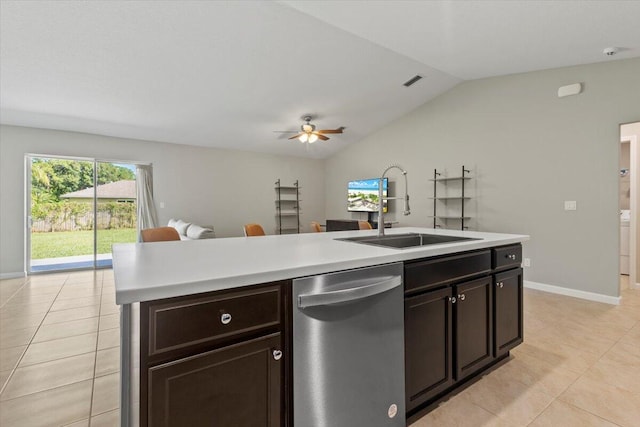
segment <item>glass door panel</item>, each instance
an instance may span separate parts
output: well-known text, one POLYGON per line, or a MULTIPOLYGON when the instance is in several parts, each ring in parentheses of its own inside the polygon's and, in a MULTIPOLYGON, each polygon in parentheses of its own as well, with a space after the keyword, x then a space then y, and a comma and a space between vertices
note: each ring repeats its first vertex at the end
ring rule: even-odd
POLYGON ((96 211, 96 267, 112 267, 112 245, 116 243, 131 243, 137 241, 136 183, 136 165, 118 163, 102 162, 97 162, 96 168, 97 172, 96 211))
POLYGON ((44 157, 29 157, 30 174, 29 233, 29 246, 30 250, 29 265, 29 272, 37 272, 89 268, 94 267, 94 161, 44 157))

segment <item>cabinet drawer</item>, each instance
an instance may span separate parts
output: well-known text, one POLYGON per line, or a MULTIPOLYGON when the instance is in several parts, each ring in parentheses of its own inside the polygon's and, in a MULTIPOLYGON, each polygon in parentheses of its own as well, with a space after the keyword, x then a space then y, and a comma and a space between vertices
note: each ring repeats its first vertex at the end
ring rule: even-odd
POLYGON ((405 264, 405 292, 411 292, 433 288, 439 285, 453 282, 465 278, 487 273, 491 271, 491 250, 480 251, 467 253, 405 264))
POLYGON ((493 269, 501 269, 515 267, 520 266, 522 259, 522 246, 519 244, 515 245, 512 245, 495 248, 493 250, 493 259, 492 263, 493 269))
POLYGON ((275 285, 256 289, 233 292, 214 293, 197 296, 154 301, 145 304, 147 308, 149 337, 149 356, 155 355, 196 345, 221 344, 256 331, 280 325, 281 319, 281 285, 275 285))

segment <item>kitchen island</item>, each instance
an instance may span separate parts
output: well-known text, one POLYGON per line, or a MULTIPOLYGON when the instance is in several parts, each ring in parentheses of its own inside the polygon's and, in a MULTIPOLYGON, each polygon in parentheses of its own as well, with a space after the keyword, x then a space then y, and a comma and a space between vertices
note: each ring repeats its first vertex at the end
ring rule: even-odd
MULTIPOLYGON (((158 416, 152 421, 151 413, 164 410, 162 404, 153 405, 168 392, 160 386, 154 390, 149 384, 162 384, 179 374, 175 371, 180 362, 188 363, 191 372, 237 360, 242 351, 273 354, 273 359, 258 373, 270 381, 259 385, 260 390, 270 390, 266 408, 256 408, 257 413, 263 410, 269 420, 268 425, 290 425, 291 379, 291 279, 399 262, 404 264, 405 290, 405 323, 406 333, 407 411, 416 411, 451 387, 502 357, 522 339, 521 304, 521 243, 529 237, 520 235, 414 228, 389 229, 388 234, 417 233, 470 237, 476 239, 402 249, 387 248, 338 240, 357 236, 376 235, 376 230, 206 240, 200 241, 113 245, 117 304, 121 306, 121 397, 122 425, 162 425, 158 416), (438 337, 443 331, 447 334, 441 356, 445 358, 442 372, 416 364, 424 350, 420 336, 438 337), (442 325, 425 325, 421 320, 434 314, 424 312, 425 307, 443 311, 442 325), (210 312, 219 322, 206 332, 191 328, 193 319, 206 322, 210 312), (503 314, 497 310, 500 297, 493 289, 512 289, 507 295, 511 302, 503 314), (245 318, 226 311, 228 306, 251 311, 254 318, 245 318), (457 299, 465 301, 473 310, 452 309, 457 299), (469 323, 476 329, 455 331, 453 327, 469 323), (502 315, 506 326, 494 333, 502 315), (209 358, 204 365, 197 360, 203 353, 209 358), (478 357, 478 347, 488 354, 478 357), (484 334, 478 331, 477 323, 484 327, 484 334), (223 325, 233 325, 226 333, 223 325)), ((232 414, 233 404, 250 413, 249 404, 257 399, 253 396, 245 401, 234 399, 223 409, 232 414)))

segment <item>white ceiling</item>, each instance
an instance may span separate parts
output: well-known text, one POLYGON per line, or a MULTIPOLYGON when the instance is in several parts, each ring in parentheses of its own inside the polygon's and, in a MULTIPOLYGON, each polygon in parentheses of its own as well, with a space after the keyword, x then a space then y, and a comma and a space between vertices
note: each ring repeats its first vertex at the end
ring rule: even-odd
POLYGON ((633 20, 640 16, 640 2, 603 1, 577 2, 358 1, 212 2, 194 1, 82 1, 0 2, 0 119, 2 123, 91 133, 131 138, 320 158, 331 155, 467 79, 609 60, 601 51, 608 46, 626 47, 615 59, 640 56, 640 27, 633 20), (273 130, 297 130, 305 113, 315 114, 318 128, 346 127, 345 134, 311 145, 287 140, 273 130), (416 74, 425 77, 409 89, 401 84, 416 74))

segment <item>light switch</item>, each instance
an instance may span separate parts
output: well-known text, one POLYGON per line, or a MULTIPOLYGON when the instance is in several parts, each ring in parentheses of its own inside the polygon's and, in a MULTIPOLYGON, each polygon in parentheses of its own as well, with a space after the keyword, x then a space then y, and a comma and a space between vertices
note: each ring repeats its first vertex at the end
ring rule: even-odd
POLYGON ((577 202, 575 201, 565 201, 564 203, 564 207, 565 211, 573 211, 577 210, 577 202))
POLYGON ((165 203, 164 202, 160 202, 160 208, 165 208, 165 203))

